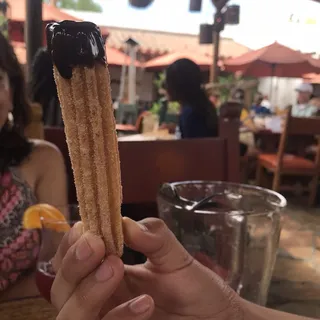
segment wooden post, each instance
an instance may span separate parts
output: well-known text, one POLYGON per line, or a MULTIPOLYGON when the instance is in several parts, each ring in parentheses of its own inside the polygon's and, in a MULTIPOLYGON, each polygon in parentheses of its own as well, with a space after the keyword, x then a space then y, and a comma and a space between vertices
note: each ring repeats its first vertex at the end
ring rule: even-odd
POLYGON ((130 63, 128 71, 128 79, 129 77, 128 86, 128 94, 129 104, 134 105, 136 104, 136 56, 138 43, 134 40, 134 39, 130 38, 126 41, 126 43, 128 47, 128 51, 130 58, 130 63))
POLYGON ((26 0, 26 18, 25 39, 27 51, 27 57, 28 81, 30 80, 31 68, 34 57, 37 51, 43 44, 43 33, 42 10, 42 0, 26 0))
POLYGON ((220 40, 220 32, 223 30, 224 26, 224 19, 221 15, 223 9, 229 0, 212 0, 213 5, 216 7, 216 11, 214 20, 213 41, 213 64, 211 69, 210 78, 210 82, 217 83, 218 81, 219 69, 218 64, 219 60, 220 40))
POLYGON ((211 67, 210 78, 210 82, 212 83, 216 83, 218 82, 219 68, 218 64, 219 60, 220 42, 220 32, 214 30, 213 33, 213 63, 211 67))

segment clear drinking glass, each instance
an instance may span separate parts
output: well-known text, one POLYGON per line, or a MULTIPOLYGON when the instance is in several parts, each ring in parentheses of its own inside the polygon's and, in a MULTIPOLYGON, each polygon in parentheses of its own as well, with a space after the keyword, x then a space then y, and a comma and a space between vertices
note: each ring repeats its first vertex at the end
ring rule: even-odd
POLYGON ((286 205, 286 199, 276 192, 258 187, 224 182, 188 181, 164 184, 161 188, 158 195, 158 206, 159 214, 185 248, 200 262, 215 272, 221 277, 236 291, 244 298, 260 305, 266 305, 267 297, 276 257, 279 242, 281 227, 281 211, 286 205))
MULTIPOLYGON (((53 220, 42 218, 41 221, 42 226, 41 233, 41 245, 37 263, 37 267, 35 276, 36 284, 40 293, 46 300, 50 302, 50 291, 55 275, 52 268, 51 261, 54 256, 55 255, 63 237, 77 221, 53 220)), ((67 208, 57 208, 62 212, 68 211, 70 217, 77 217, 79 209, 77 205, 72 206, 68 206, 67 208)))

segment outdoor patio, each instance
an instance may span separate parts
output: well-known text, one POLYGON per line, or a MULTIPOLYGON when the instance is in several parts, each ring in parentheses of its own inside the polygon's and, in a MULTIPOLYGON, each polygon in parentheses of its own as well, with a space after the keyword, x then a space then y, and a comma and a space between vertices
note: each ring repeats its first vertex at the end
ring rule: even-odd
POLYGON ((287 312, 310 317, 320 317, 320 224, 320 208, 312 209, 306 209, 300 206, 290 205, 286 211, 285 210, 283 229, 281 236, 280 247, 273 278, 269 294, 269 300, 268 305, 273 308, 287 312))

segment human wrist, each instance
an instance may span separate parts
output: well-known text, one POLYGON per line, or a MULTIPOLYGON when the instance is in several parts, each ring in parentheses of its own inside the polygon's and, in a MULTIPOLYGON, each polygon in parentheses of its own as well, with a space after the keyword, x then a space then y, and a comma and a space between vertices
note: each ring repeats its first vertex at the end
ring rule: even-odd
POLYGON ((230 301, 228 306, 226 310, 225 310, 222 315, 222 311, 219 315, 219 316, 215 315, 212 319, 213 320, 219 319, 224 320, 247 320, 246 313, 247 312, 246 307, 247 309, 245 302, 244 304, 244 300, 240 298, 237 294, 234 294, 233 298, 228 301, 230 301))

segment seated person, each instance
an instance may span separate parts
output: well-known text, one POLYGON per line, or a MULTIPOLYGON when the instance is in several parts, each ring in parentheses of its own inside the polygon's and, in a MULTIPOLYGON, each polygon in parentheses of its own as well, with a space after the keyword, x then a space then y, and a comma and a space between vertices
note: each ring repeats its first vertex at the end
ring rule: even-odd
POLYGON ((189 59, 179 59, 169 66, 166 72, 166 86, 169 100, 179 102, 181 106, 181 110, 179 122, 179 128, 182 139, 187 138, 199 138, 214 137, 218 136, 218 116, 215 108, 213 108, 210 101, 202 87, 202 75, 199 66, 189 59))
POLYGON ((297 102, 292 108, 291 112, 292 116, 297 117, 311 117, 317 114, 318 108, 312 104, 310 100, 312 96, 313 90, 313 88, 311 84, 307 83, 302 83, 296 88, 297 94, 297 102))
POLYGON ((221 103, 220 102, 220 95, 217 93, 213 93, 209 95, 209 99, 214 107, 217 108, 219 108, 221 103))
POLYGON ((32 275, 35 266, 40 245, 40 236, 38 231, 24 230, 22 224, 23 214, 28 207, 36 203, 46 203, 61 207, 67 207, 67 191, 65 167, 63 158, 59 151, 52 145, 44 141, 28 141, 24 135, 24 130, 30 119, 31 108, 26 96, 25 83, 22 69, 12 47, 0 32, 0 163, 0 262, 0 301, 13 299, 36 295, 37 291, 32 275))
POLYGON ((261 104, 263 106, 270 110, 272 113, 273 109, 273 108, 270 101, 269 100, 268 95, 264 95, 261 104))
POLYGON ((320 114, 320 97, 315 97, 310 100, 310 104, 316 108, 316 111, 314 115, 317 116, 319 116, 320 114))
POLYGON ((251 111, 254 116, 263 117, 272 115, 272 113, 269 108, 266 107, 262 105, 263 97, 263 96, 259 94, 256 98, 254 103, 251 108, 251 111))
POLYGON ((254 123, 253 118, 247 109, 248 108, 243 108, 241 112, 240 120, 243 127, 247 128, 249 132, 250 131, 255 132, 257 131, 257 128, 254 123))

